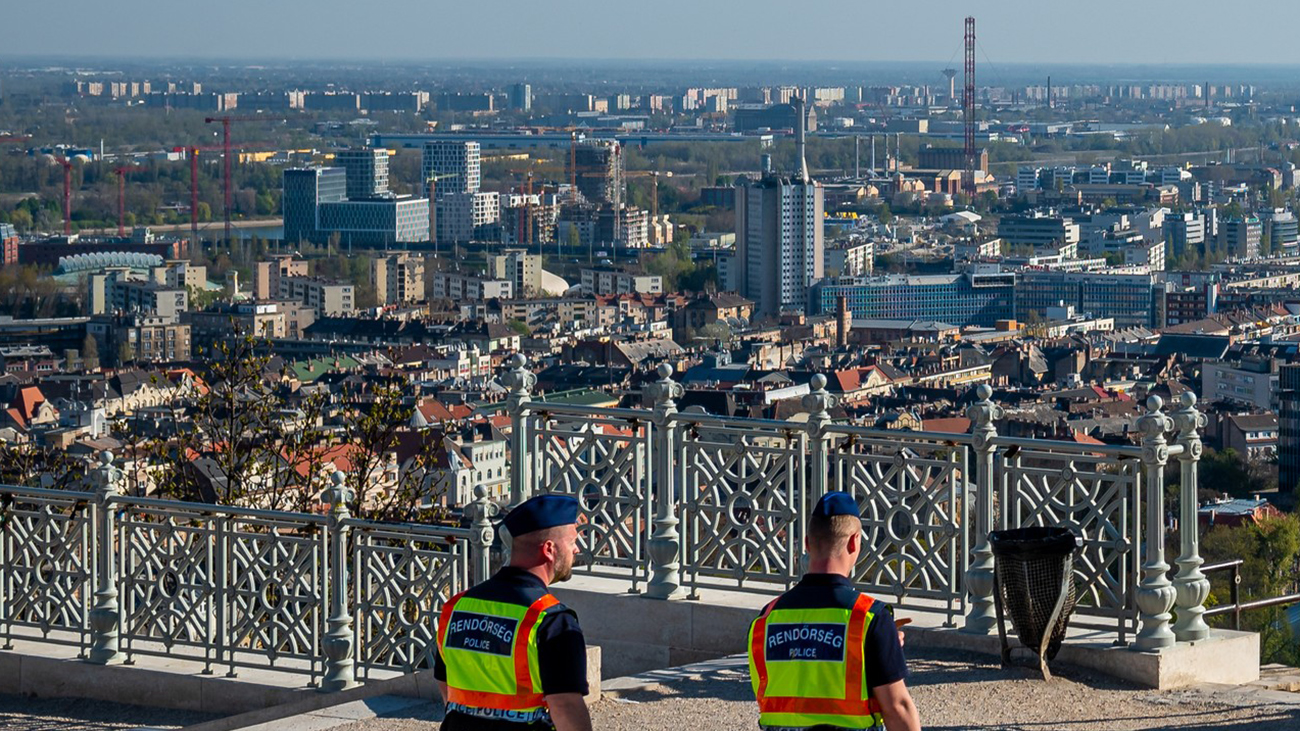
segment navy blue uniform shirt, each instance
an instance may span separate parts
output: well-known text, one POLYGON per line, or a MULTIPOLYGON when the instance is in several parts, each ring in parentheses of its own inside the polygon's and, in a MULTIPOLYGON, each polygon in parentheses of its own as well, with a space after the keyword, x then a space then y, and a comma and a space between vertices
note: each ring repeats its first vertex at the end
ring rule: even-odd
MULTIPOLYGON (((562 604, 556 604, 549 609, 537 629, 539 676, 543 694, 579 693, 586 696, 589 691, 586 668, 586 644, 575 612, 562 604)), ((549 592, 546 585, 533 574, 518 568, 506 567, 488 580, 468 590, 465 596, 488 601, 506 602, 526 606, 549 592)), ((470 728, 491 731, 516 731, 535 728, 551 728, 550 723, 534 723, 526 724, 508 721, 471 718, 455 711, 449 711, 443 729, 470 728)), ((446 682, 446 666, 435 645, 434 677, 440 681, 446 682)))
MULTIPOLYGON (((867 686, 873 688, 904 680, 907 676, 907 667, 891 608, 882 602, 876 602, 871 609, 874 616, 864 640, 864 664, 867 686)), ((859 593, 846 577, 833 574, 806 574, 798 584, 778 599, 774 609, 810 609, 832 607, 853 607, 859 593)))

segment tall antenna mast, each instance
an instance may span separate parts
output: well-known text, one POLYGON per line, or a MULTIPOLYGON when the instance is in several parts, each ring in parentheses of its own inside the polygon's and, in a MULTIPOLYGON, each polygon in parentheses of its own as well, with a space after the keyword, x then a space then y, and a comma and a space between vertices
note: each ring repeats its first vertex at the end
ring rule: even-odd
POLYGON ((976 154, 975 147, 975 50, 976 38, 974 17, 970 16, 965 19, 965 84, 963 102, 964 121, 965 185, 967 192, 973 196, 976 190, 975 179, 976 154))

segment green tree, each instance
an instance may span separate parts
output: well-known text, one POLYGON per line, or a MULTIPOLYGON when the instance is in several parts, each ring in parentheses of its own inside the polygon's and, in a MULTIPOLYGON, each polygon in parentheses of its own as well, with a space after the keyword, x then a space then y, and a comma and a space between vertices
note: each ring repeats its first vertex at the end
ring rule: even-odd
POLYGON ((32 214, 28 209, 18 208, 10 214, 10 221, 19 232, 28 232, 33 229, 34 223, 32 214))
POLYGON ((83 341, 81 354, 83 362, 83 368, 87 371, 93 371, 98 370, 100 366, 99 359, 99 352, 96 338, 88 332, 83 341))

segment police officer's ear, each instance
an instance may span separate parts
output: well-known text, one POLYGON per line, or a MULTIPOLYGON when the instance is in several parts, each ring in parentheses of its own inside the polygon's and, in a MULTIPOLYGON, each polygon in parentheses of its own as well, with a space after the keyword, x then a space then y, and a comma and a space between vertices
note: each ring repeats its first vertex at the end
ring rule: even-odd
POLYGON ((862 533, 860 532, 856 532, 849 535, 845 546, 846 552, 851 555, 859 553, 861 549, 862 533))

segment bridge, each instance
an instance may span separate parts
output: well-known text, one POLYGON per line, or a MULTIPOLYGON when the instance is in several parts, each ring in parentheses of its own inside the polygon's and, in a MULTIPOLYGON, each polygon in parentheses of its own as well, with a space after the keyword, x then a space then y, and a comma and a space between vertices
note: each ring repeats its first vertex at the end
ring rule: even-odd
MULTIPOLYGON (((536 377, 516 355, 503 377, 510 419, 510 504, 540 492, 570 493, 581 501, 583 566, 578 579, 557 593, 577 609, 593 643, 640 653, 639 668, 606 651, 606 667, 625 674, 743 651, 743 626, 756 608, 800 578, 806 509, 829 489, 852 493, 863 510, 864 551, 852 578, 857 586, 919 619, 909 645, 988 651, 997 640, 990 530, 1045 525, 1070 527, 1084 538, 1074 572, 1080 600, 1063 658, 1156 688, 1200 682, 1241 683, 1259 678, 1258 636, 1209 629, 1203 617, 1210 584, 1200 570, 1196 495, 1203 417, 1190 393, 1170 410, 1155 396, 1135 423, 1141 444, 1120 446, 1006 437, 996 432, 1001 410, 980 385, 967 434, 904 432, 835 423, 825 377, 814 375, 802 422, 723 417, 676 407, 685 390, 665 365, 644 391, 649 408, 587 408, 532 400, 536 377), (1166 466, 1177 461, 1180 503, 1177 556, 1167 557, 1166 466)), ((268 672, 299 679, 295 685, 335 693, 364 685, 415 681, 406 694, 430 694, 427 675, 438 612, 447 598, 487 576, 508 546, 508 536, 497 537, 492 519, 501 511, 479 487, 463 528, 369 522, 350 515, 343 475, 336 472, 323 515, 225 507, 122 494, 122 473, 105 452, 90 474, 93 491, 67 491, 0 486, 0 644, 22 664, 23 688, 37 690, 43 672, 66 685, 70 667, 165 664, 197 678, 235 680, 268 672), (53 666, 41 658, 64 653, 53 666)), ((246 710, 262 700, 229 698, 225 711, 246 710)))

